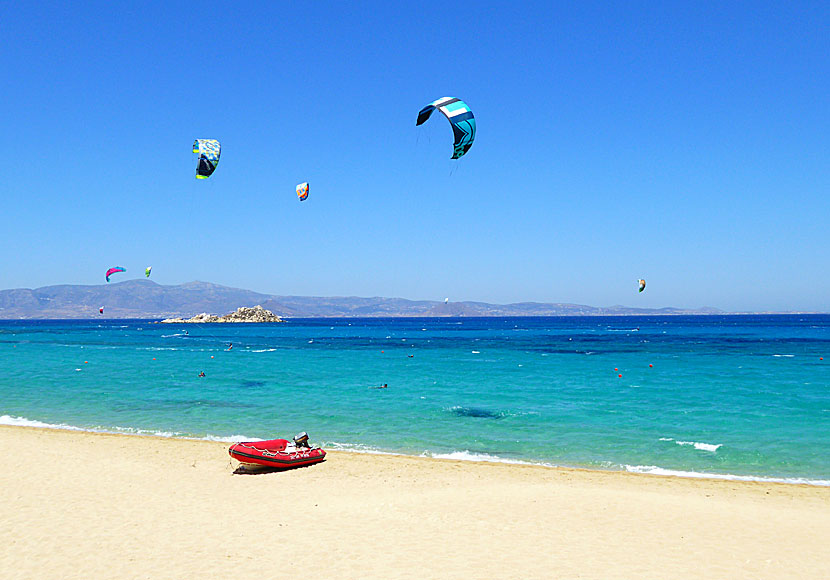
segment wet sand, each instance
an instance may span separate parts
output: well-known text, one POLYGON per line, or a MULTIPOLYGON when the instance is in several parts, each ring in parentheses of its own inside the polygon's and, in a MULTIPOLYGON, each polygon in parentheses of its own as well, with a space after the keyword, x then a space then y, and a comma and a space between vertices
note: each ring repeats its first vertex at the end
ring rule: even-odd
POLYGON ((0 447, 6 460, 0 476, 0 578, 385 578, 830 578, 830 487, 722 481, 381 455, 330 453, 325 463, 291 471, 258 475, 236 475, 225 443, 0 426, 0 447))

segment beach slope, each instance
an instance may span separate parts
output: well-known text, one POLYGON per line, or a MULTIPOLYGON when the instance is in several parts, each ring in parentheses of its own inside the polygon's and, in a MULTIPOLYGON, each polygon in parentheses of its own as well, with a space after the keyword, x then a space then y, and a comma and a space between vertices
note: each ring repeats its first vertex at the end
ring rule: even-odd
POLYGON ((292 471, 262 475, 235 475, 224 443, 1 426, 0 446, 7 463, 0 474, 0 577, 9 578, 433 578, 830 578, 830 487, 717 481, 391 456, 332 452, 324 463, 292 471))

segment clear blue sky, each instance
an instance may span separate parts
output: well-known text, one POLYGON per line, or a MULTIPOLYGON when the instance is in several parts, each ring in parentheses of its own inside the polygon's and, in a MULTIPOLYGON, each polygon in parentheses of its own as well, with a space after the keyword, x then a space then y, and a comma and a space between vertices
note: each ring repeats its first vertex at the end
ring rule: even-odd
POLYGON ((103 283, 107 266, 127 267, 119 279, 141 276, 146 265, 154 266, 153 280, 167 285, 202 280, 274 294, 396 296, 414 299, 572 302, 595 305, 718 307, 728 310, 830 310, 830 4, 821 2, 429 3, 363 2, 251 3, 31 3, 6 4, 0 13, 0 138, 2 219, 0 231, 0 288, 103 283), (442 95, 463 97, 475 113, 479 133, 467 157, 451 162, 451 127, 441 115, 416 128, 417 110, 442 95), (193 138, 217 138, 223 143, 220 165, 209 181, 194 180, 193 138), (293 187, 304 180, 312 183, 309 201, 298 203, 293 187), (638 277, 649 280, 645 294, 635 292, 638 277))

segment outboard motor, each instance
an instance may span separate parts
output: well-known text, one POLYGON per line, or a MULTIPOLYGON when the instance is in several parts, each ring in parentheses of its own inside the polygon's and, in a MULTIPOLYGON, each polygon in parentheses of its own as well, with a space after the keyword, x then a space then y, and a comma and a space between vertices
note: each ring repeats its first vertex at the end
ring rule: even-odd
POLYGON ((295 435, 293 439, 295 444, 297 448, 311 448, 308 442, 309 438, 306 432, 302 432, 296 435, 295 435))

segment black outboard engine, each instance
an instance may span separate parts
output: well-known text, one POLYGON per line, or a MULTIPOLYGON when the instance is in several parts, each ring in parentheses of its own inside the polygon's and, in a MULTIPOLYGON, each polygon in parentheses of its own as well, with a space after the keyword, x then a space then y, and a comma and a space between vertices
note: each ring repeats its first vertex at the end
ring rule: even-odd
POLYGON ((295 444, 297 448, 311 448, 308 442, 309 438, 306 432, 302 432, 296 435, 295 435, 293 439, 295 444))

